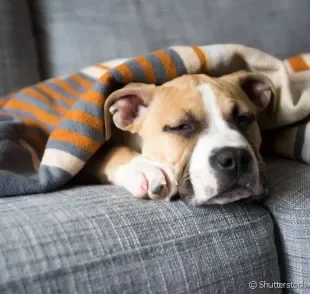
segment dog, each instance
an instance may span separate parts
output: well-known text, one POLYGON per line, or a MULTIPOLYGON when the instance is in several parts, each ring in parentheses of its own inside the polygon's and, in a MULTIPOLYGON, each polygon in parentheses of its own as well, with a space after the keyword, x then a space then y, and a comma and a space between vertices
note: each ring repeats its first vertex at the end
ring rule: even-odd
POLYGON ((170 199, 177 195, 182 199, 195 205, 216 204, 224 204, 242 199, 262 199, 266 194, 265 168, 260 154, 261 136, 258 123, 259 115, 272 107, 275 91, 274 87, 270 79, 261 74, 240 71, 235 73, 213 78, 204 74, 184 75, 159 86, 139 83, 132 83, 112 93, 105 102, 105 115, 111 117, 112 139, 96 153, 86 166, 87 173, 102 183, 119 185, 124 187, 137 198, 170 199))

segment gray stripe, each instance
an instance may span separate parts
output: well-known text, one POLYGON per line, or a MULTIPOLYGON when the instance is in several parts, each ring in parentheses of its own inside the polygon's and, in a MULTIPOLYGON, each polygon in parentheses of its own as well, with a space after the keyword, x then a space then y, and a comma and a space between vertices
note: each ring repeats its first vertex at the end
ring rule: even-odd
POLYGON ((70 153, 70 154, 79 158, 84 161, 87 161, 92 155, 92 153, 90 153, 83 149, 71 143, 61 141, 53 140, 49 140, 47 144, 46 148, 52 148, 70 153))
POLYGON ((98 81, 92 86, 92 90, 102 94, 105 96, 106 96, 110 93, 108 93, 110 88, 110 86, 106 84, 99 81, 98 81))
MULTIPOLYGON (((71 108, 71 105, 65 102, 60 100, 61 99, 56 99, 56 98, 50 95, 43 90, 39 89, 35 87, 31 87, 45 97, 54 104, 56 102, 57 105, 64 108, 68 110, 69 109, 71 108)), ((49 87, 46 83, 45 86, 49 87)))
MULTIPOLYGON (((2 121, 0 124, 0 140, 1 144, 0 145, 0 150, 2 147, 2 143, 5 144, 2 140, 9 140, 16 141, 16 142, 20 139, 20 135, 24 133, 26 127, 24 123, 19 121, 2 121)), ((1 161, 1 157, 0 159, 1 161)), ((1 168, 1 164, 0 166, 1 168)))
POLYGON ((146 75, 144 71, 138 62, 134 59, 131 60, 125 63, 129 67, 133 74, 133 82, 146 82, 146 75))
POLYGON ((165 50, 164 50, 170 57, 174 63, 175 64, 178 75, 179 76, 186 74, 187 74, 187 70, 184 64, 182 59, 180 57, 178 53, 172 49, 167 49, 165 50))
POLYGON ((115 81, 120 84, 125 84, 125 82, 122 75, 118 69, 114 68, 109 71, 109 72, 115 81))
POLYGON ((78 73, 77 73, 80 77, 88 81, 93 83, 94 82, 97 80, 84 74, 80 72, 78 73))
MULTIPOLYGON (((77 91, 81 93, 85 93, 88 89, 83 87, 75 81, 70 78, 65 78, 67 79, 62 80, 68 84, 77 91)), ((94 84, 95 80, 90 80, 88 77, 81 73, 76 74, 81 77, 83 79, 94 84)))
MULTIPOLYGON (((33 147, 38 155, 41 153, 40 149, 36 142, 36 141, 31 138, 24 136, 27 135, 34 134, 38 137, 45 143, 47 139, 47 135, 40 129, 38 127, 26 125, 17 118, 13 117, 9 117, 8 116, 6 120, 1 120, 1 115, 0 117, 0 141, 5 139, 6 140, 11 140, 17 142, 22 138, 24 140, 28 142, 31 147, 33 147)), ((0 147, 1 149, 1 144, 0 147)))
POLYGON ((25 194, 30 194, 35 193, 42 192, 42 188, 40 186, 39 182, 39 178, 37 174, 31 175, 32 176, 23 175, 9 171, 5 170, 0 170, 0 179, 1 177, 0 186, 0 197, 9 196, 19 196, 25 194))
POLYGON ((13 173, 9 171, 0 170, 0 197, 9 196, 19 196, 25 194, 41 193, 51 191, 55 189, 60 187, 71 180, 72 176, 64 170, 54 167, 50 167, 40 166, 40 173, 33 172, 32 174, 26 175, 22 175, 17 173, 13 173))
POLYGON ((33 97, 29 95, 29 96, 19 92, 20 93, 16 93, 15 96, 18 100, 29 103, 30 104, 33 106, 45 111, 55 116, 59 117, 62 115, 58 113, 53 109, 53 108, 42 102, 36 98, 33 97))
MULTIPOLYGON (((50 81, 46 82, 46 85, 54 91, 63 96, 74 101, 77 101, 79 98, 79 94, 75 95, 73 95, 69 93, 56 84, 50 81)), ((64 79, 63 81, 65 81, 64 79)))
POLYGON ((74 109, 79 110, 81 111, 89 114, 96 117, 96 118, 103 119, 104 115, 104 112, 102 107, 98 107, 97 105, 83 101, 79 101, 71 108, 74 109))
POLYGON ((151 64, 155 72, 156 80, 156 84, 162 84, 168 81, 168 78, 166 70, 163 64, 159 58, 152 54, 148 54, 146 57, 151 64))
POLYGON ((52 131, 54 128, 54 127, 45 123, 38 121, 38 119, 31 113, 23 111, 11 109, 10 108, 6 108, 5 110, 10 112, 13 115, 20 115, 22 117, 28 118, 38 122, 40 124, 45 127, 48 131, 52 131))
POLYGON ((8 196, 17 195, 40 191, 37 174, 33 166, 31 155, 28 150, 25 149, 14 141, 10 140, 4 140, 0 146, 0 165, 2 170, 0 170, 0 196, 8 196), (16 156, 12 156, 13 153, 16 156))
POLYGON ((67 183, 72 179, 72 177, 69 173, 64 170, 57 167, 53 167, 41 165, 40 168, 39 173, 40 187, 38 192, 46 192, 51 191, 62 186, 67 183))
POLYGON ((103 133, 92 127, 82 123, 75 121, 67 120, 67 119, 62 121, 58 128, 63 129, 69 130, 89 138, 101 143, 105 142, 104 141, 103 133))
POLYGON ((0 124, 18 123, 21 123, 21 120, 20 119, 9 114, 5 114, 7 113, 3 114, 0 114, 0 124))

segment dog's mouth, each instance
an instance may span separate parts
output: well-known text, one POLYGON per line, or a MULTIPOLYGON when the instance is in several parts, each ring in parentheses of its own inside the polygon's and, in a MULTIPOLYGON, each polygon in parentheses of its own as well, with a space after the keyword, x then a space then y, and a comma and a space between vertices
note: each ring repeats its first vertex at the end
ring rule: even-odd
POLYGON ((245 187, 238 184, 236 184, 222 191, 215 196, 200 204, 207 204, 205 205, 214 204, 224 204, 243 200, 247 199, 248 200, 260 200, 264 198, 267 193, 267 189, 261 186, 259 190, 253 190, 253 189, 249 187, 245 187))
POLYGON ((180 180, 178 190, 177 198, 180 198, 186 202, 196 205, 224 204, 239 201, 260 201, 266 198, 268 193, 266 175, 266 167, 262 160, 258 160, 257 164, 258 172, 255 172, 255 168, 251 169, 241 177, 226 177, 221 174, 212 174, 215 176, 213 182, 209 180, 207 182, 203 180, 204 176, 200 176, 199 181, 195 180, 195 174, 190 177, 188 166, 180 174, 180 180))
POLYGON ((197 197, 195 190, 189 181, 186 188, 180 186, 178 197, 187 202, 191 203, 195 205, 204 205, 221 204, 219 205, 240 201, 259 201, 263 200, 267 196, 268 192, 266 181, 262 179, 265 177, 262 177, 259 184, 255 186, 249 184, 243 185, 238 183, 234 183, 228 187, 222 190, 215 195, 207 197, 197 197))

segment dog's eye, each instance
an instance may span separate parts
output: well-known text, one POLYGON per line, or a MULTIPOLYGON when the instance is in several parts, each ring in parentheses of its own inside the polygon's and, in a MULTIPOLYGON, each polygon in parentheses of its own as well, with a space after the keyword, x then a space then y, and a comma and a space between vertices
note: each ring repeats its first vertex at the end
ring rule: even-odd
POLYGON ((238 127, 244 128, 248 127, 255 119, 255 116, 254 115, 250 113, 245 113, 247 114, 241 114, 237 116, 237 124, 240 126, 238 127))
POLYGON ((171 132, 172 131, 179 131, 188 130, 190 128, 189 124, 188 124, 182 123, 184 124, 181 124, 175 127, 171 127, 169 128, 171 132))
POLYGON ((194 125, 190 123, 182 123, 176 126, 164 126, 163 131, 165 132, 176 133, 182 135, 188 135, 194 131, 194 125))

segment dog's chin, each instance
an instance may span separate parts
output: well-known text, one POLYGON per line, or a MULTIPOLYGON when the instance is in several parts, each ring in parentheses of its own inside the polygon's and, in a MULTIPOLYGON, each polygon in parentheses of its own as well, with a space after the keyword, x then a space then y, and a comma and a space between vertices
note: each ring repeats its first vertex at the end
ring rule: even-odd
POLYGON ((248 200, 260 201, 264 199, 267 195, 267 189, 265 185, 261 185, 258 189, 253 189, 236 185, 235 186, 228 188, 217 194, 213 196, 207 195, 199 195, 193 192, 192 197, 189 197, 189 194, 185 195, 179 195, 182 199, 192 204, 201 206, 202 205, 222 205, 234 202, 248 200))
POLYGON ((229 203, 240 201, 254 201, 259 202, 265 199, 268 195, 268 181, 267 181, 265 169, 262 163, 259 170, 259 178, 257 179, 250 177, 250 180, 240 181, 237 183, 226 183, 226 186, 222 181, 222 188, 218 190, 211 187, 202 187, 198 185, 193 185, 191 180, 184 181, 182 186, 180 185, 177 197, 182 199, 184 201, 194 205, 215 205, 213 204, 223 205, 229 203))
POLYGON ((253 191, 247 188, 243 187, 235 186, 224 191, 201 203, 199 204, 202 205, 208 205, 217 204, 221 205, 233 202, 240 201, 240 200, 250 198, 254 193, 253 191))

